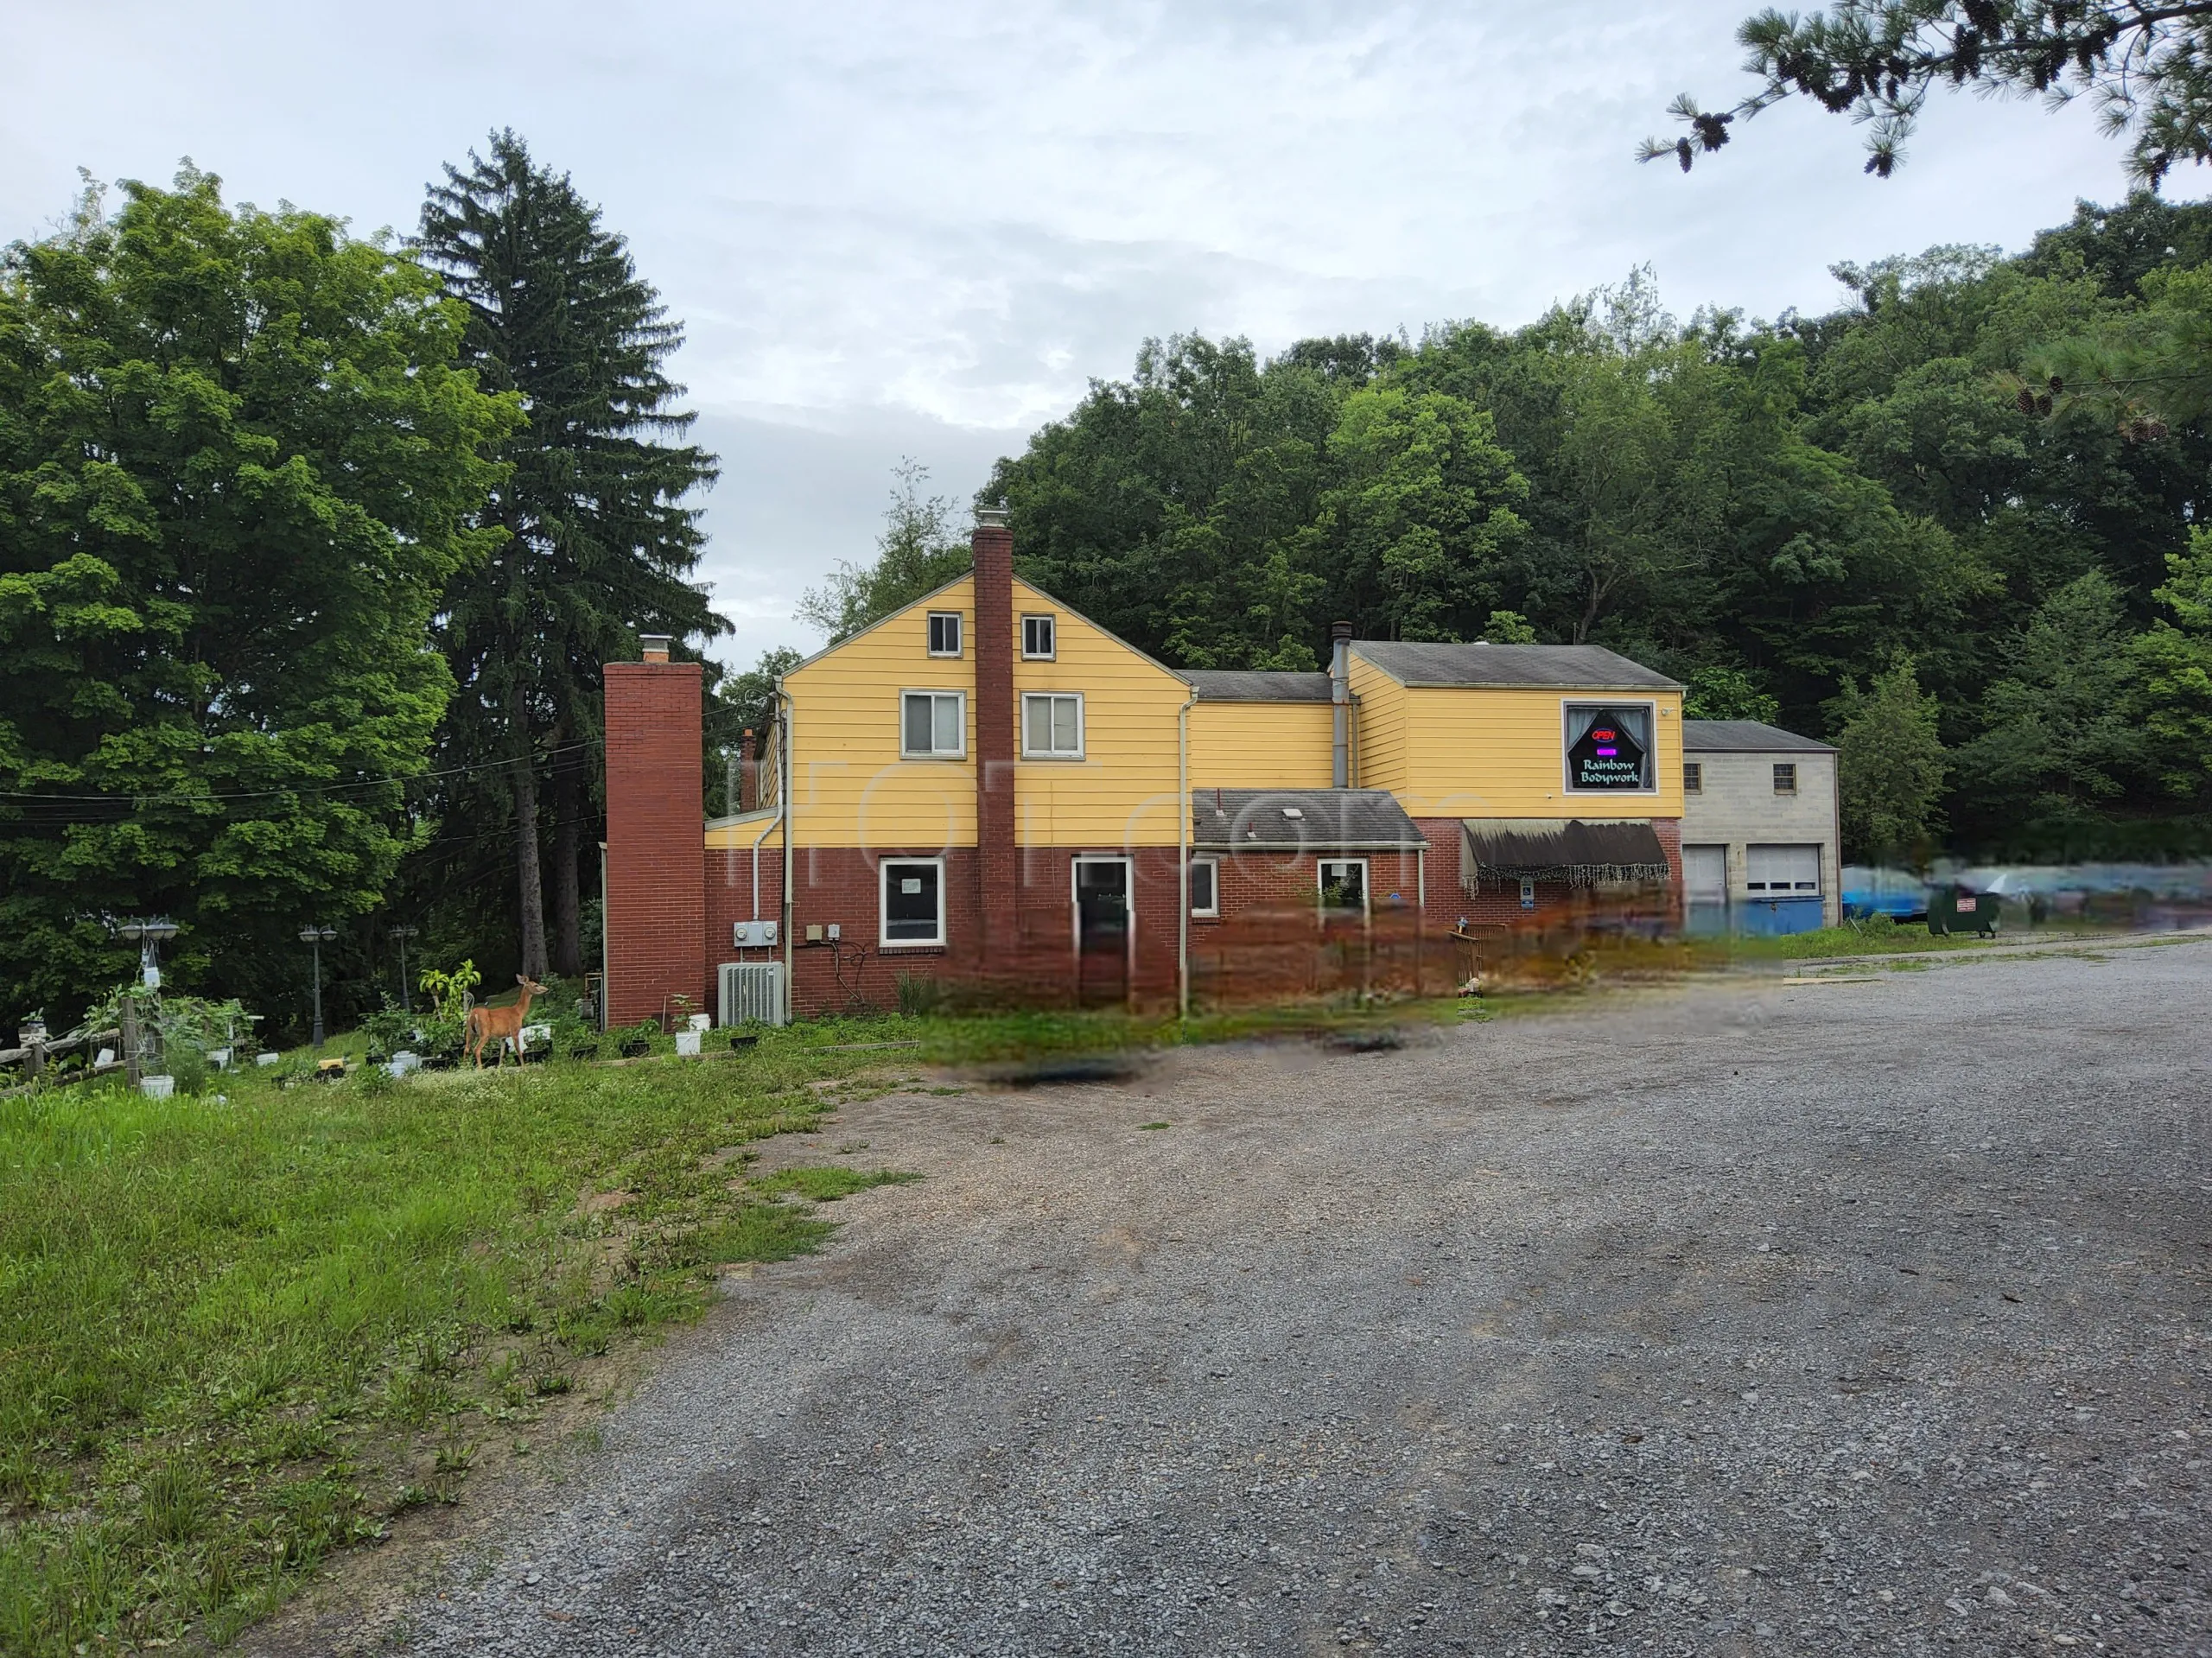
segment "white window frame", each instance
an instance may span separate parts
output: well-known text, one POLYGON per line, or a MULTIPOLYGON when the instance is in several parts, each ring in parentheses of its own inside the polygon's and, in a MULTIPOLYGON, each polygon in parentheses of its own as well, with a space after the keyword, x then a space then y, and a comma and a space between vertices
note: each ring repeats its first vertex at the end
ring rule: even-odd
POLYGON ((1021 758, 1027 760, 1080 761, 1087 757, 1087 736, 1084 693, 1052 691, 1024 691, 1020 697, 1021 758), (1030 747, 1030 706, 1034 701, 1072 700, 1076 706, 1076 747, 1072 753, 1052 749, 1038 750, 1030 747))
POLYGON ((1612 698, 1586 693, 1560 698, 1560 773, 1563 793, 1579 798, 1649 798, 1659 795, 1659 713, 1656 702, 1636 697, 1612 698), (1647 729, 1649 734, 1647 771, 1649 785, 1642 789, 1580 789, 1574 787, 1568 754, 1573 744, 1567 734, 1569 717, 1575 709, 1641 709, 1647 713, 1647 729))
POLYGON ((945 949, 948 942, 945 861, 943 857, 894 857, 887 855, 879 860, 879 949, 885 950, 945 949), (936 937, 928 940, 907 938, 893 939, 888 936, 888 887, 893 867, 913 867, 929 865, 936 870, 937 915, 936 937))
POLYGON ((964 655, 964 620, 963 613, 957 611, 931 611, 927 613, 925 621, 925 653, 931 657, 942 659, 959 659, 964 655), (937 622, 950 621, 954 640, 954 648, 949 651, 937 649, 931 642, 937 622))
POLYGON ((1683 764, 1683 782, 1685 794, 1702 794, 1702 762, 1686 760, 1683 764))
POLYGON ((1202 908, 1198 902, 1195 893, 1192 893, 1191 914, 1193 918, 1218 918, 1221 912, 1220 863, 1219 856, 1199 854, 1191 857, 1190 868, 1194 873, 1201 865, 1209 869, 1212 903, 1202 908))
POLYGON ((1799 770, 1796 762, 1773 762, 1773 791, 1777 797, 1794 797, 1799 793, 1799 770), (1784 786, 1782 775, 1786 768, 1789 775, 1789 783, 1784 786))
MULTIPOLYGON (((900 759, 905 759, 938 760, 965 760, 968 750, 967 695, 965 691, 922 688, 901 688, 897 715, 900 759), (906 709, 909 698, 925 696, 933 698, 951 697, 958 706, 957 728, 960 746, 954 751, 937 750, 914 751, 908 748, 906 709)), ((932 733, 935 726, 935 711, 932 708, 932 733)))
POLYGON ((1055 613, 1024 613, 1021 617, 1021 657, 1026 660, 1057 660, 1057 617, 1055 613), (1048 633, 1048 648, 1041 651, 1033 651, 1031 647, 1031 626, 1033 621, 1044 623, 1048 633))
POLYGON ((1331 910, 1325 903, 1326 870, 1331 867, 1358 867, 1361 873, 1360 888, 1362 898, 1361 918, 1364 918, 1371 913, 1371 873, 1369 859, 1363 857, 1338 857, 1316 859, 1316 880, 1317 907, 1325 917, 1333 914, 1349 918, 1351 913, 1349 910, 1331 910))

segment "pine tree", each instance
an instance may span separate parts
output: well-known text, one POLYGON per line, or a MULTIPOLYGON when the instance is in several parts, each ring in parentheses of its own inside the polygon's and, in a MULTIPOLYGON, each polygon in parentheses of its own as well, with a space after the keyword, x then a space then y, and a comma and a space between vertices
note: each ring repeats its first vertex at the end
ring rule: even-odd
POLYGON ((683 336, 616 235, 566 176, 535 164, 523 142, 507 130, 429 191, 416 247, 470 314, 462 359, 490 390, 520 393, 529 421, 502 453, 509 472, 493 496, 488 516, 511 537, 496 556, 448 591, 442 638, 460 689, 448 720, 448 742, 458 761, 504 761, 505 802, 513 836, 524 972, 582 971, 580 872, 593 773, 601 753, 600 664, 633 653, 638 632, 707 638, 728 630, 692 576, 705 540, 691 497, 718 475, 715 457, 680 440, 696 416, 674 406, 684 391, 664 370, 683 336), (550 868, 541 868, 541 770, 550 770, 553 797, 550 868), (549 964, 543 908, 549 875, 556 931, 549 964))

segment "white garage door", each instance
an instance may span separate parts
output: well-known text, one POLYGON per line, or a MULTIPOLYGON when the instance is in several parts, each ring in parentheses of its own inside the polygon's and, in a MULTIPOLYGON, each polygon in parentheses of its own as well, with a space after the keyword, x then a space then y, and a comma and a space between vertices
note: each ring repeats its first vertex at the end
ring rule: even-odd
POLYGON ((1807 845, 1751 845, 1747 848, 1748 888, 1753 893, 1807 895, 1821 893, 1820 849, 1817 844, 1807 845))
POLYGON ((1709 903, 1725 902, 1727 895, 1726 847, 1719 845, 1703 846, 1691 845, 1683 848, 1686 896, 1693 902, 1709 903))

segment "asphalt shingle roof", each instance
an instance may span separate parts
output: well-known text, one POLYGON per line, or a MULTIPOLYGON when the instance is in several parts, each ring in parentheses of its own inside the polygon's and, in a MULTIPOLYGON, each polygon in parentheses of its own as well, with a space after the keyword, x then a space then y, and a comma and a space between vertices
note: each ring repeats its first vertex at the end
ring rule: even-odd
POLYGON ((1420 847, 1427 844, 1421 832, 1389 791, 1373 790, 1296 790, 1199 789, 1193 795, 1193 842, 1201 849, 1239 848, 1309 848, 1320 851, 1357 847, 1420 847))
POLYGON ((1186 670, 1182 673, 1204 701, 1326 702, 1331 700, 1331 678, 1325 672, 1309 672, 1217 670, 1186 670))
POLYGON ((1408 686, 1559 689, 1599 691, 1680 689, 1678 683, 1601 646, 1584 645, 1420 643, 1355 640, 1351 651, 1408 686))
POLYGON ((1686 720, 1683 723, 1685 751, 1692 753, 1834 753, 1832 746, 1759 721, 1686 720))

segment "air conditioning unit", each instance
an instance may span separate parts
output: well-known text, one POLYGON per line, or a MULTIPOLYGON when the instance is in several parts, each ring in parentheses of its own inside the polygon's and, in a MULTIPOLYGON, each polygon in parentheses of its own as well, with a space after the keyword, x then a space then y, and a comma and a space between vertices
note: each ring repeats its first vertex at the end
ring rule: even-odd
POLYGON ((784 1023, 784 965, 779 962, 728 962, 720 964, 718 974, 719 1024, 726 1028, 751 1021, 781 1026, 784 1023))

